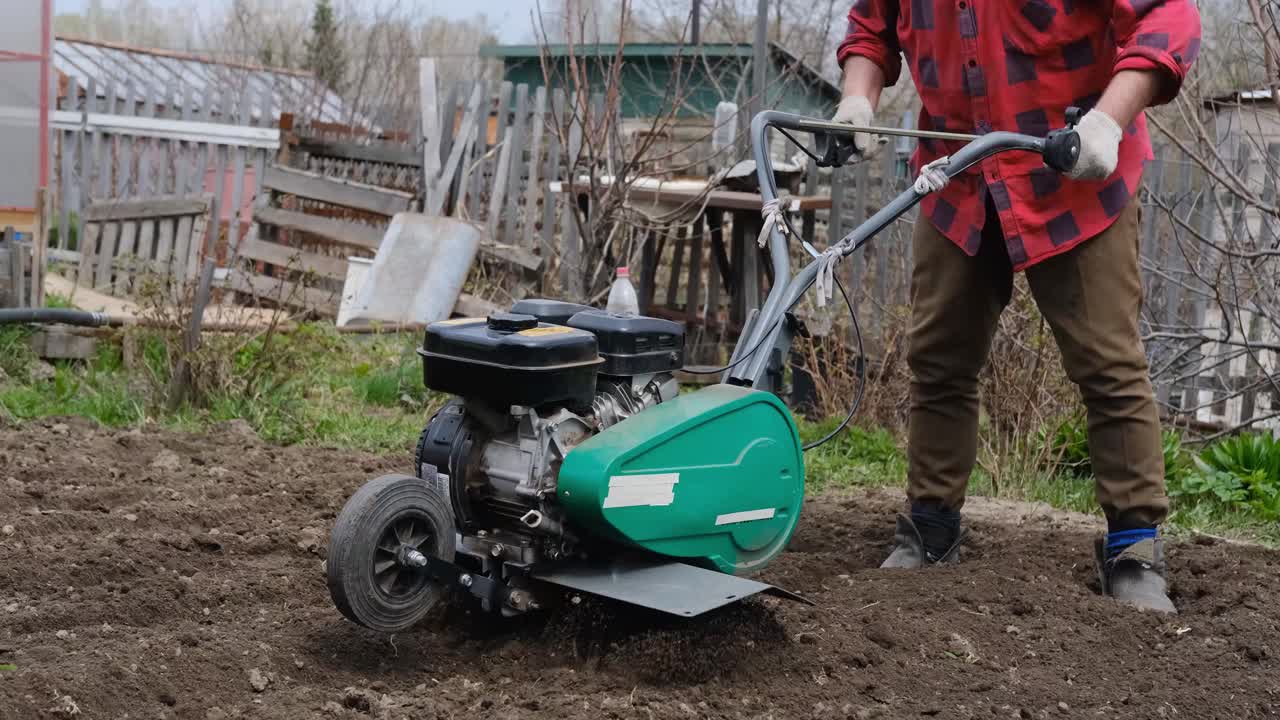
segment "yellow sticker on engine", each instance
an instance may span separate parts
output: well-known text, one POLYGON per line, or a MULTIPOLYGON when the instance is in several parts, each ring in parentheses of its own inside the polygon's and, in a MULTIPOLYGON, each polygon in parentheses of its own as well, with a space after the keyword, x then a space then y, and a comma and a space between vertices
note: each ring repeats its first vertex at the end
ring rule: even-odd
POLYGON ((458 325, 478 323, 487 320, 483 317, 477 318, 458 318, 439 321, 432 324, 443 325, 458 325))
POLYGON ((576 332, 574 328, 559 326, 548 326, 529 329, 518 332, 517 334, 525 336, 537 336, 559 334, 576 332))

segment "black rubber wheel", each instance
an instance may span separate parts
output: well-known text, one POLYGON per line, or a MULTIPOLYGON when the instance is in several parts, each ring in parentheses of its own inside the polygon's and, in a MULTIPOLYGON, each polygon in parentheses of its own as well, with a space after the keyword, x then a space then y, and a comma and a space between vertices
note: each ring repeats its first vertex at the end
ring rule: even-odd
POLYGON ((432 485, 417 477, 393 474, 379 477, 366 483, 348 501, 338 516, 331 533, 326 567, 328 587, 334 603, 345 617, 368 628, 387 633, 402 632, 420 620, 446 596, 446 589, 427 575, 425 570, 400 566, 396 555, 406 546, 425 554, 452 561, 455 547, 455 528, 448 500, 432 485))

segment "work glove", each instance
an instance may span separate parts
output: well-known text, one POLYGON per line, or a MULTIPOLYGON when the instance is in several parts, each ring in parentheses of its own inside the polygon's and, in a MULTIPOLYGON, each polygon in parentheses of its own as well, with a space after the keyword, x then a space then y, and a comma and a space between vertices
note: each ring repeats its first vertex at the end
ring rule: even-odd
MULTIPOLYGON (((870 126, 873 121, 874 112, 870 102, 866 97, 855 95, 842 98, 832 119, 833 122, 849 124, 857 126, 870 126)), ((854 145, 860 155, 866 155, 872 141, 870 135, 866 133, 856 133, 853 139, 854 145)))
POLYGON ((1113 118, 1098 109, 1088 111, 1075 128, 1080 140, 1080 153, 1075 165, 1067 174, 1070 178, 1080 180, 1101 180, 1110 176, 1117 166, 1118 147, 1123 135, 1122 130, 1113 118))

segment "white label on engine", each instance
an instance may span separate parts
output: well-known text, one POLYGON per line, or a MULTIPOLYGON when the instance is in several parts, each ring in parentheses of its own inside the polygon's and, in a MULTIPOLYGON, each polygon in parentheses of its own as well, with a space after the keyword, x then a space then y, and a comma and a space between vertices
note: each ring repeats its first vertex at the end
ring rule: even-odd
POLYGON ((679 481, 679 473, 616 476, 610 477, 609 490, 603 504, 603 509, 645 506, 670 506, 674 501, 674 487, 679 481))
POLYGON ((767 508, 763 509, 744 511, 719 515, 715 521, 716 526, 759 520, 764 520, 773 518, 776 513, 776 508, 767 508))

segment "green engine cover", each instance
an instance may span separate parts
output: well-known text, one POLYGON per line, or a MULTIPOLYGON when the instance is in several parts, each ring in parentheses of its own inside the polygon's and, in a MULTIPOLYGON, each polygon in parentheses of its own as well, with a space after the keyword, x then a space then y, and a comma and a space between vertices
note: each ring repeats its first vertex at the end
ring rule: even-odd
POLYGON ((798 521, 804 494, 804 469, 798 432, 787 408, 771 393, 720 384, 686 394, 646 410, 584 441, 565 456, 558 478, 558 497, 575 529, 732 574, 757 573, 785 547, 798 521))

